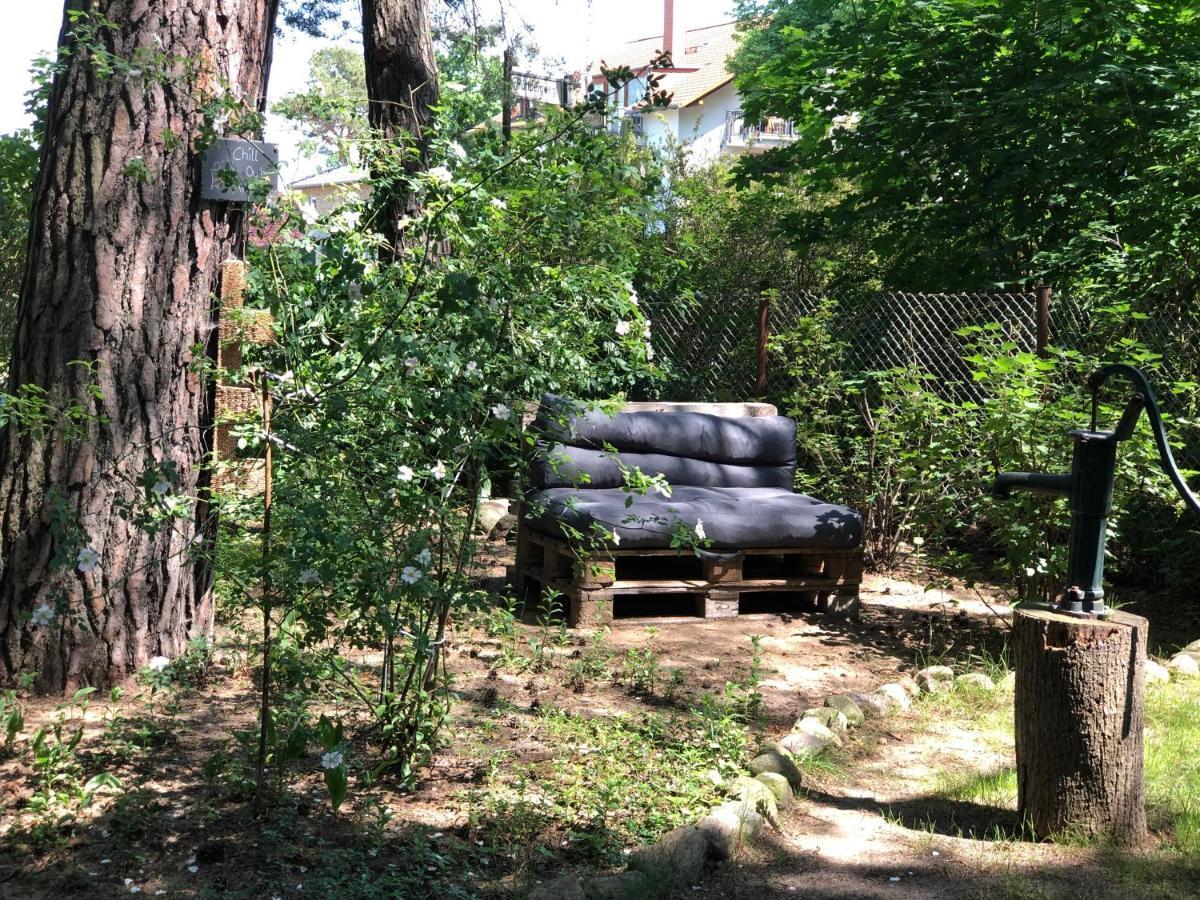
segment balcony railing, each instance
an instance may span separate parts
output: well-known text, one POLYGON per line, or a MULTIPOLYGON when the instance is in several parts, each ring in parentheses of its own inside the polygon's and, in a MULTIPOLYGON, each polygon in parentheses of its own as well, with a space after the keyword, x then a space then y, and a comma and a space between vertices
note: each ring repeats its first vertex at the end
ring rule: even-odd
POLYGON ((727 112, 722 146, 734 149, 763 150, 784 145, 793 142, 796 138, 794 120, 771 117, 756 121, 745 119, 741 109, 727 112))
POLYGON ((637 138, 644 137, 645 133, 644 118, 642 113, 628 110, 618 109, 609 114, 607 125, 609 132, 613 134, 620 134, 623 128, 629 128, 637 138))

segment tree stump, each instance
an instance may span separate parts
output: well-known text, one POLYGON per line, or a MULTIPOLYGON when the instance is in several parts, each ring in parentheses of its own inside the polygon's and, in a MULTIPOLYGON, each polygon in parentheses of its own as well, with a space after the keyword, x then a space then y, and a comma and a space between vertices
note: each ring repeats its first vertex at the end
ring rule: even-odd
POLYGON ((1018 609, 1015 613, 1012 640, 1015 674, 1015 726, 1019 813, 1041 839, 1073 829, 1111 839, 1122 846, 1135 846, 1146 840, 1145 789, 1143 772, 1144 680, 1147 620, 1117 611, 1104 620, 1084 619, 1047 611, 1018 609))

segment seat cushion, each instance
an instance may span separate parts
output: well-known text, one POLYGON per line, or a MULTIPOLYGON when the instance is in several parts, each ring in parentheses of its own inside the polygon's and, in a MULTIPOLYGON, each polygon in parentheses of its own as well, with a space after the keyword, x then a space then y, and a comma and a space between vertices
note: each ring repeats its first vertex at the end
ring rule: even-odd
POLYGON ((625 506, 630 495, 619 489, 598 489, 548 488, 528 495, 527 524, 537 531, 557 537, 567 537, 564 525, 588 536, 596 534, 593 525, 599 525, 606 533, 617 532, 620 549, 658 549, 670 547, 671 537, 680 521, 690 530, 701 520, 712 549, 788 548, 835 550, 858 548, 862 539, 862 518, 854 510, 779 488, 740 488, 676 486, 669 498, 658 494, 634 495, 632 506, 625 506))
POLYGON ((625 475, 614 460, 613 450, 625 466, 638 468, 647 475, 663 475, 671 484, 707 487, 775 487, 789 489, 793 486, 797 430, 794 421, 781 416, 733 418, 694 412, 631 412, 608 415, 597 410, 585 411, 568 400, 547 395, 531 430, 538 436, 538 449, 530 463, 530 483, 537 488, 579 487, 598 488, 621 487, 625 475))

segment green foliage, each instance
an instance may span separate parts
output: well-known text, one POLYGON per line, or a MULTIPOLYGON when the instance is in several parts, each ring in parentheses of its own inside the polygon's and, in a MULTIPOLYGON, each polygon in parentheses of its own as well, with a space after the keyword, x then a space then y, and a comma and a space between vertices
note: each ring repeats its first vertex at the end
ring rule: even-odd
POLYGON ((477 25, 458 27, 446 19, 434 31, 436 54, 440 80, 440 100, 437 114, 440 128, 447 134, 461 134, 490 120, 501 111, 504 92, 502 59, 495 51, 504 39, 504 28, 500 25, 477 25))
MULTIPOLYGON (((798 385, 784 405, 798 423, 797 489, 846 502, 864 513, 869 560, 878 567, 892 567, 906 544, 937 556, 969 549, 995 556, 995 574, 1011 585, 1021 600, 1050 599, 1057 591, 1065 574, 1067 520, 1060 501, 1022 492, 1001 500, 990 495, 990 483, 1000 471, 1062 471, 1070 466, 1071 444, 1067 431, 1088 425, 1091 404, 1083 380, 1101 361, 1076 352, 1057 350, 1045 358, 1020 349, 999 324, 961 330, 960 335, 978 401, 959 399, 931 373, 909 366, 881 372, 848 372, 846 350, 836 337, 836 315, 828 306, 776 338, 774 347, 798 385)), ((1143 419, 1135 438, 1120 447, 1117 496, 1174 503, 1143 419)), ((1124 342, 1115 352, 1154 373, 1162 357, 1136 342, 1124 342)), ((1114 525, 1110 549, 1122 559, 1130 554, 1122 535, 1126 519, 1136 520, 1136 503, 1114 525)), ((1115 421, 1121 398, 1113 397, 1101 407, 1101 423, 1115 421)), ((1162 387, 1184 399, 1194 394, 1194 385, 1165 382, 1162 387)))
POLYGON ((564 840, 572 856, 589 863, 620 863, 625 848, 653 840, 672 827, 693 822, 720 798, 714 771, 721 777, 732 777, 741 771, 751 741, 739 716, 707 695, 691 713, 666 717, 656 715, 603 717, 579 716, 549 708, 536 721, 537 732, 554 753, 549 761, 535 765, 505 763, 495 767, 483 789, 471 792, 470 828, 486 846, 513 856, 519 868, 538 865, 550 852, 560 853, 564 840))
POLYGON ((76 691, 70 701, 59 706, 52 723, 39 727, 29 740, 28 746, 34 770, 34 792, 27 805, 35 817, 35 837, 50 838, 73 823, 79 811, 90 804, 100 791, 121 791, 121 781, 109 772, 98 773, 85 780, 78 750, 83 736, 90 696, 96 688, 87 687, 76 691))
POLYGON ((1187 302, 1194 296, 1200 248, 1194 199, 1200 174, 1195 97, 1200 89, 1200 19, 1190 7, 1170 3, 1080 4, 1064 0, 936 0, 920 3, 825 0, 802 4, 770 0, 740 4, 744 14, 762 13, 732 63, 746 110, 795 118, 800 138, 791 149, 758 159, 764 170, 802 171, 810 189, 831 201, 827 207, 800 211, 788 224, 798 245, 866 239, 879 256, 879 277, 891 289, 973 288, 1044 280, 1111 299, 1121 296, 1187 302))
MULTIPOLYGON (((351 204, 307 224, 287 204, 267 213, 302 229, 262 249, 252 269, 254 296, 274 313, 279 339, 250 363, 266 367, 275 402, 270 431, 251 415, 238 429, 249 450, 271 443, 274 455, 270 550, 244 533, 224 550, 221 576, 234 603, 267 607, 278 623, 270 651, 282 717, 266 736, 280 778, 293 724, 301 729, 312 698, 335 684, 369 724, 381 754, 362 771, 409 781, 437 747, 437 734, 449 711, 449 677, 442 654, 449 624, 460 612, 484 605, 468 579, 478 502, 492 484, 504 485, 523 468, 519 416, 523 403, 548 391, 582 398, 617 396, 653 379, 634 284, 669 265, 641 240, 659 174, 649 154, 632 143, 584 128, 575 118, 552 116, 544 128, 525 129, 505 147, 496 135, 481 135, 469 154, 455 142, 434 141, 432 169, 414 173, 380 158, 375 200, 394 190, 421 198, 419 218, 408 221, 400 248, 389 248, 374 228, 375 201, 351 204), (342 648, 380 653, 373 687, 337 657, 342 648)), ((536 670, 547 665, 550 645, 565 641, 551 594, 524 662, 536 670)), ((254 520, 261 512, 235 495, 224 498, 223 521, 254 520)), ((334 804, 346 797, 348 773, 342 764, 323 767, 334 804)), ((498 609, 488 625, 507 636, 515 630, 498 609)), ((326 754, 343 752, 317 736, 326 754)), ((520 648, 508 641, 514 665, 520 648)))

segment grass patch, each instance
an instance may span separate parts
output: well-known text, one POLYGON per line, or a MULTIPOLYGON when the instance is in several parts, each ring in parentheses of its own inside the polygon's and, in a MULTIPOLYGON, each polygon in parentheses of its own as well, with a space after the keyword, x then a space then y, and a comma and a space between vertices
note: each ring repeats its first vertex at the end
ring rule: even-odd
POLYGON ((1179 851, 1191 855, 1200 855, 1200 680, 1177 680, 1164 685, 1149 686, 1146 695, 1146 718, 1147 724, 1145 768, 1147 787, 1147 811, 1151 826, 1179 851))
POLYGON ((472 830, 483 842, 511 859, 517 871, 567 863, 605 865, 620 863, 623 849, 652 841, 673 827, 694 822, 722 796, 713 772, 729 779, 741 773, 753 735, 741 715, 707 697, 689 714, 588 717, 555 709, 543 709, 533 723, 530 741, 546 749, 533 761, 514 761, 494 769, 482 788, 468 792, 472 830))

